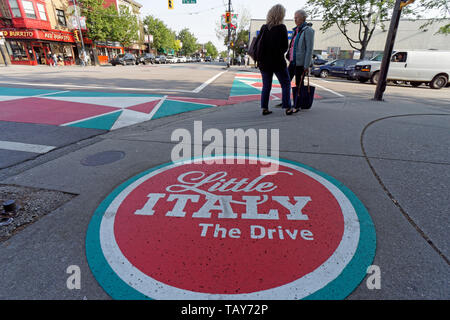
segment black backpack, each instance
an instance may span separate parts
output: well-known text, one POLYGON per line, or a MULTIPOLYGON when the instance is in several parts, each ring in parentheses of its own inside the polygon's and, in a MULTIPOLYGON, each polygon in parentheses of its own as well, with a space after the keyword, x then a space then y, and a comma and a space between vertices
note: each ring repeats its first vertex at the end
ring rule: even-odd
POLYGON ((255 61, 259 61, 261 57, 262 47, 262 39, 267 26, 263 25, 257 37, 254 37, 249 48, 248 53, 253 60, 255 61))

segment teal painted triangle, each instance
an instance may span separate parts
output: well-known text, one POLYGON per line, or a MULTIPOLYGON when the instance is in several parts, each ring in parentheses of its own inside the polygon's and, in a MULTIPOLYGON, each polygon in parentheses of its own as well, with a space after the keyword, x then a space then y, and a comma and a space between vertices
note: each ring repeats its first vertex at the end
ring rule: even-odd
POLYGON ((3 96, 18 96, 29 97, 44 94, 45 94, 55 93, 59 91, 49 90, 34 89, 26 88, 16 88, 4 87, 0 87, 0 95, 3 96))
POLYGON ((94 118, 79 122, 69 125, 68 126, 84 128, 96 129, 105 130, 110 130, 111 128, 119 117, 121 115, 122 111, 118 111, 118 112, 111 113, 106 115, 100 116, 94 118))
POLYGON ((211 105, 200 104, 194 103, 177 101, 169 100, 165 100, 164 102, 152 118, 153 119, 161 118, 164 117, 185 112, 197 110, 212 107, 211 105))
POLYGON ((230 94, 230 96, 239 96, 246 95, 261 94, 261 90, 260 90, 249 85, 243 82, 238 79, 235 79, 232 86, 230 94))
POLYGON ((62 92, 51 96, 54 97, 163 97, 163 95, 147 94, 122 93, 107 92, 87 91, 70 91, 66 92, 62 92))

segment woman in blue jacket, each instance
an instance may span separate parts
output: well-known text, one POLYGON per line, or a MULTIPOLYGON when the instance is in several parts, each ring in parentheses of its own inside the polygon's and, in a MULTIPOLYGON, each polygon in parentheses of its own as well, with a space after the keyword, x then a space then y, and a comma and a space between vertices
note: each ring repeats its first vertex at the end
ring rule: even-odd
MULTIPOLYGON (((309 72, 309 68, 312 66, 313 62, 312 55, 313 57, 314 37, 314 30, 311 28, 311 24, 306 23, 307 14, 304 10, 300 10, 303 20, 298 28, 300 29, 295 39, 294 46, 293 54, 294 56, 293 61, 295 61, 295 71, 296 85, 298 89, 301 81, 301 86, 304 86, 304 76, 309 72)), ((300 110, 298 109, 294 109, 294 114, 300 110)))

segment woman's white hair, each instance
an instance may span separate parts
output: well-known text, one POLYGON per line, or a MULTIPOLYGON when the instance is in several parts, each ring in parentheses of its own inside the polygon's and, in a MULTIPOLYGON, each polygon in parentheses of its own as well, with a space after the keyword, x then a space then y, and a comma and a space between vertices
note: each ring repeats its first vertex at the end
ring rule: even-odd
POLYGON ((306 19, 308 16, 307 12, 305 10, 301 9, 299 10, 298 10, 294 13, 296 14, 300 14, 306 21, 306 19))

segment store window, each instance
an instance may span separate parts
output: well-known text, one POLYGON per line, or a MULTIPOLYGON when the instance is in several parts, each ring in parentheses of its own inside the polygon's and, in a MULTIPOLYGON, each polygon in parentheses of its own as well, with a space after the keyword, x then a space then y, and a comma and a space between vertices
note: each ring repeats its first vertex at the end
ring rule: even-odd
POLYGON ((23 0, 22 3, 26 17, 29 18, 35 19, 37 18, 35 10, 32 2, 31 1, 27 1, 23 0))
POLYGON ((9 2, 13 17, 18 18, 20 18, 22 16, 18 5, 17 0, 9 0, 9 2))
POLYGON ((43 4, 39 3, 37 3, 37 8, 39 12, 39 17, 40 15, 41 20, 47 21, 47 18, 45 8, 43 4))
POLYGON ((7 41, 6 43, 6 47, 11 58, 15 61, 21 61, 28 60, 28 56, 26 50, 26 48, 22 42, 14 41, 7 41))
POLYGON ((63 26, 67 26, 67 24, 65 16, 64 11, 59 9, 56 9, 57 17, 59 24, 63 26))

